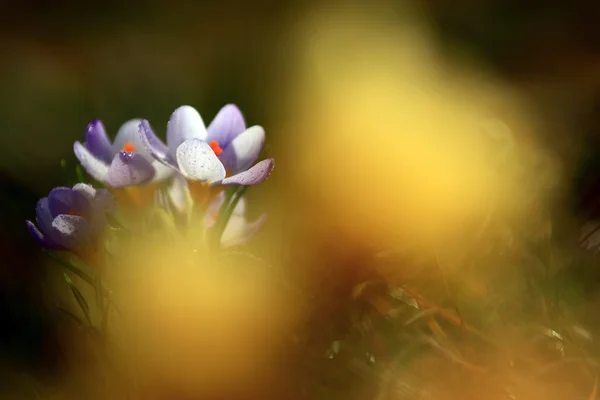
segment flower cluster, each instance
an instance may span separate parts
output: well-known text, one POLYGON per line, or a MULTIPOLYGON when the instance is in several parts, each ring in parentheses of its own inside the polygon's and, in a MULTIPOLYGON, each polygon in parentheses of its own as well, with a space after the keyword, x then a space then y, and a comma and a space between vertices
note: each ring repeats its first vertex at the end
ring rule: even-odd
POLYGON ((115 213, 121 207, 147 208, 153 205, 173 216, 189 214, 198 210, 203 214, 204 229, 210 230, 217 225, 217 216, 228 210, 219 240, 224 247, 242 243, 261 227, 265 220, 265 214, 252 223, 246 220, 244 198, 230 195, 237 189, 263 182, 274 168, 274 159, 267 159, 256 162, 265 140, 265 132, 261 126, 247 127, 242 112, 234 105, 230 104, 223 107, 207 128, 200 115, 192 106, 182 106, 175 110, 167 124, 166 144, 158 138, 147 119, 133 119, 123 123, 112 143, 101 121, 95 120, 88 125, 84 143, 74 142, 74 152, 85 171, 106 188, 96 189, 85 183, 78 183, 73 188, 57 187, 38 202, 36 210, 36 224, 27 220, 28 231, 40 245, 52 250, 68 250, 78 254, 93 253, 107 220, 107 214, 115 213))

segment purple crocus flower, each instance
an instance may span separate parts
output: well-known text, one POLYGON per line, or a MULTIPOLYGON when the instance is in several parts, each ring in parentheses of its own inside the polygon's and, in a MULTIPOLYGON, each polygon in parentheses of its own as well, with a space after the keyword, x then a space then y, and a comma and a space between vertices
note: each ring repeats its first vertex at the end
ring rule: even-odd
MULTIPOLYGON (((229 247, 239 245, 244 243, 260 230, 264 224, 267 218, 266 212, 252 222, 248 222, 246 218, 246 206, 245 199, 242 197, 238 202, 229 219, 220 240, 222 247, 229 247)), ((215 224, 224 201, 225 196, 222 192, 209 206, 205 215, 205 226, 210 229, 215 224)))
POLYGON ((87 184, 76 184, 72 189, 67 187, 58 187, 52 190, 48 196, 39 200, 36 209, 36 218, 37 226, 32 222, 28 220, 26 222, 29 233, 43 247, 59 250, 69 250, 77 252, 88 247, 102 230, 106 220, 105 213, 111 210, 114 205, 114 198, 106 189, 98 190, 87 184))
POLYGON ((148 121, 144 120, 140 126, 141 139, 149 153, 157 160, 181 173, 187 180, 211 184, 234 185, 252 185, 260 183, 266 179, 274 167, 274 159, 262 160, 252 167, 262 148, 265 137, 264 129, 258 125, 247 128, 240 110, 234 105, 226 105, 220 111, 207 129, 199 113, 192 106, 180 106, 172 115, 167 126, 167 146, 154 133, 148 121))
POLYGON ((112 145, 100 120, 93 120, 88 126, 86 134, 86 141, 83 145, 78 141, 74 143, 74 153, 86 171, 95 179, 113 188, 118 188, 147 183, 151 181, 160 181, 172 175, 173 171, 154 159, 146 150, 140 139, 139 130, 141 119, 132 119, 121 126, 112 145))

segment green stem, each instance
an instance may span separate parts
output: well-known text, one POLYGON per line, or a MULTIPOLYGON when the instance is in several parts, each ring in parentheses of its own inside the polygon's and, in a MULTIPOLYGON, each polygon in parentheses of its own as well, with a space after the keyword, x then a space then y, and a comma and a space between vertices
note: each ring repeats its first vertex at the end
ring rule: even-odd
MULTIPOLYGON (((95 287, 96 287, 96 278, 89 275, 87 273, 76 267, 66 260, 55 253, 46 249, 42 249, 43 253, 82 279, 87 283, 95 287)), ((101 288, 103 296, 107 298, 109 297, 110 293, 107 289, 101 288)))
POLYGON ((219 213, 217 221, 213 228, 212 243, 211 249, 220 249, 220 240, 234 211, 237 204, 249 187, 247 186, 239 186, 233 190, 226 192, 224 201, 221 207, 223 211, 219 213))

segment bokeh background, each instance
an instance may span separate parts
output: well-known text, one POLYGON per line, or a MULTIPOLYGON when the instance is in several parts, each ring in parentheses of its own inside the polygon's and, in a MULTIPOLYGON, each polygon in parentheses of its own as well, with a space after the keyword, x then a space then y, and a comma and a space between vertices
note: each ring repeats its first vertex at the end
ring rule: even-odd
MULTIPOLYGON (((137 116, 149 119, 162 136, 172 110, 185 103, 200 109, 207 123, 225 103, 236 103, 243 111, 249 123, 264 125, 268 136, 266 153, 277 160, 275 173, 261 189, 250 191, 250 199, 257 205, 269 198, 285 199, 292 194, 284 172, 294 169, 284 158, 292 139, 285 135, 295 130, 280 128, 297 124, 289 109, 282 109, 299 89, 294 84, 295 59, 292 39, 299 29, 324 13, 323 2, 297 1, 145 2, 121 1, 89 2, 20 0, 0 3, 0 169, 2 214, 0 232, 2 261, 0 265, 0 369, 0 389, 10 393, 28 386, 26 374, 50 385, 59 378, 65 363, 59 338, 61 334, 57 316, 48 308, 41 254, 27 235, 23 221, 34 216, 35 202, 53 187, 66 183, 60 160, 65 159, 70 172, 76 166, 71 144, 83 138, 87 122, 100 117, 112 136, 123 121, 137 116)), ((600 30, 597 23, 600 5, 588 1, 431 0, 414 3, 430 29, 442 54, 483 63, 498 77, 526 95, 543 119, 543 131, 538 139, 567 166, 564 176, 566 193, 560 200, 562 209, 585 220, 600 215, 600 30)), ((356 2, 331 2, 327 16, 354 6, 356 2)), ((368 8, 396 9, 393 3, 369 2, 368 8)), ((275 229, 285 226, 286 219, 275 211, 275 229)))

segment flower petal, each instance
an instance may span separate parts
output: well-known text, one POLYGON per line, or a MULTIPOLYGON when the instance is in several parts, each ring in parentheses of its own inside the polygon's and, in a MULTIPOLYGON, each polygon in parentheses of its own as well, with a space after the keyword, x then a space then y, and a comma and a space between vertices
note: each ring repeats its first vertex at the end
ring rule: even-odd
POLYGON ((75 185, 74 185, 72 190, 81 194, 86 197, 87 200, 91 202, 94 198, 96 195, 96 189, 91 186, 91 185, 83 183, 79 183, 75 185))
POLYGON ((221 243, 223 247, 229 247, 239 245, 247 241, 259 231, 267 220, 267 214, 262 214, 256 221, 249 223, 246 221, 244 217, 238 216, 232 216, 221 238, 221 243))
POLYGON ((59 215, 52 222, 53 231, 57 237, 59 243, 65 247, 73 250, 85 244, 89 238, 89 226, 86 220, 82 217, 69 215, 59 215))
POLYGON ((177 211, 182 213, 187 211, 192 207, 192 202, 191 195, 187 183, 185 179, 181 174, 177 174, 173 179, 167 190, 168 195, 170 202, 177 210, 177 211))
POLYGON ((61 214, 67 214, 74 209, 74 204, 73 193, 72 189, 65 187, 56 187, 49 192, 48 199, 48 204, 50 213, 53 218, 61 214))
POLYGON ((112 193, 106 189, 101 189, 96 191, 93 202, 93 207, 106 211, 110 212, 116 206, 116 201, 112 193))
POLYGON ((158 160, 154 160, 150 163, 155 172, 153 180, 155 182, 166 180, 174 174, 176 170, 172 167, 166 166, 158 160))
POLYGON ((149 161, 139 154, 135 153, 120 152, 115 156, 106 176, 104 180, 107 184, 114 188, 119 188, 127 186, 143 184, 148 182, 153 179, 155 172, 149 161))
POLYGON ((123 124, 119 129, 112 146, 113 154, 117 154, 119 152, 124 150, 124 146, 128 143, 134 145, 135 150, 132 152, 135 154, 139 154, 148 161, 153 161, 153 158, 147 150, 145 145, 142 140, 140 133, 140 125, 142 121, 141 119, 131 119, 123 124))
POLYGON ((192 180, 205 181, 212 183, 219 181, 225 177, 226 173, 224 167, 208 144, 202 140, 198 139, 189 139, 184 142, 177 148, 176 157, 180 172, 187 178, 192 180))
POLYGON ((221 109, 207 128, 207 142, 216 141, 219 143, 221 148, 226 148, 232 140, 246 129, 246 124, 243 115, 237 106, 233 104, 228 104, 221 109))
POLYGON ((111 147, 111 144, 103 124, 100 120, 94 120, 87 125, 85 147, 98 159, 106 163, 110 162, 114 154, 111 147))
POLYGON ((246 202, 244 197, 242 197, 237 203, 235 208, 232 213, 232 215, 243 216, 245 216, 246 210, 246 202))
POLYGON ((141 141, 146 151, 156 160, 167 166, 174 168, 176 168, 176 162, 173 156, 169 151, 169 149, 156 135, 147 120, 143 120, 139 127, 139 133, 141 141))
POLYGON ((168 123, 167 132, 167 143, 171 156, 175 157, 177 149, 184 141, 195 138, 205 140, 207 136, 205 125, 199 113, 192 106, 181 106, 174 111, 168 123))
MULTIPOLYGON (((223 203, 225 198, 225 193, 221 192, 209 206, 206 210, 205 215, 205 226, 209 228, 213 226, 217 217, 220 212, 224 211, 223 207, 223 203)), ((243 196, 237 203, 235 209, 234 209, 230 218, 239 217, 244 217, 246 210, 246 202, 243 196)))
POLYGON ((27 220, 26 225, 29 233, 32 237, 40 246, 52 249, 61 249, 63 248, 52 241, 41 232, 31 221, 27 220))
POLYGON ((90 175, 95 179, 99 181, 103 181, 109 167, 107 163, 97 158, 84 146, 78 142, 74 142, 74 151, 75 155, 83 167, 87 172, 90 175))
POLYGON ((242 172, 249 168, 254 163, 262 148, 265 140, 265 133, 263 128, 259 126, 254 126, 249 128, 237 136, 228 146, 224 148, 223 153, 219 156, 227 171, 234 173, 242 172))
POLYGON ((51 190, 48 197, 48 205, 53 218, 59 215, 64 214, 75 215, 87 218, 91 215, 91 206, 87 196, 79 191, 64 187, 58 187, 51 190))
POLYGON ((87 224, 89 224, 91 233, 96 233, 100 231, 104 228, 106 221, 106 214, 114 212, 114 210, 116 203, 114 196, 106 189, 101 189, 96 191, 96 194, 91 204, 92 208, 91 214, 87 224))
POLYGON ((221 182, 222 185, 253 185, 258 184, 266 180, 269 175, 274 167, 274 159, 270 159, 262 160, 256 164, 251 168, 245 171, 224 179, 221 182))
POLYGON ((164 191, 159 189, 154 192, 154 198, 155 206, 156 204, 159 208, 163 208, 168 214, 172 213, 171 206, 168 197, 164 191))
POLYGON ((51 235, 52 227, 52 222, 54 218, 51 214, 47 196, 41 199, 37 202, 36 209, 36 221, 42 232, 46 235, 51 235))

